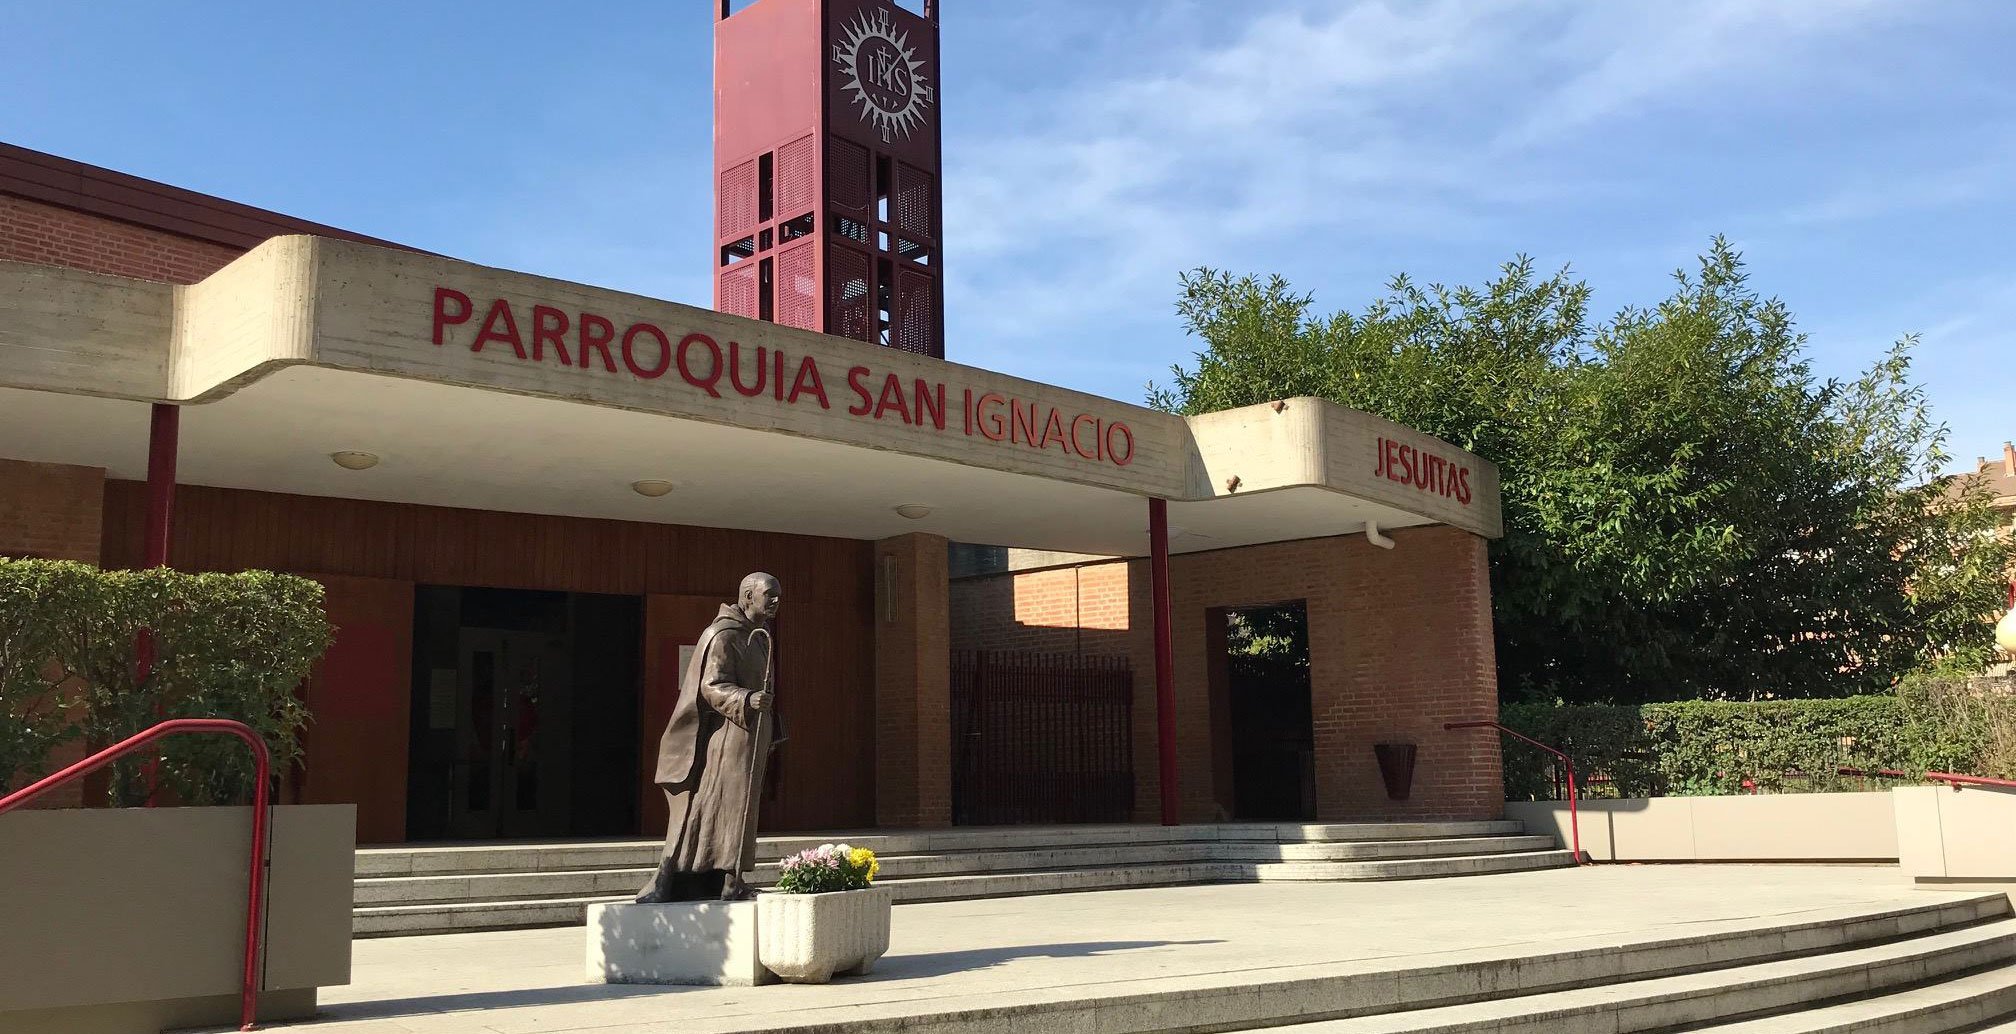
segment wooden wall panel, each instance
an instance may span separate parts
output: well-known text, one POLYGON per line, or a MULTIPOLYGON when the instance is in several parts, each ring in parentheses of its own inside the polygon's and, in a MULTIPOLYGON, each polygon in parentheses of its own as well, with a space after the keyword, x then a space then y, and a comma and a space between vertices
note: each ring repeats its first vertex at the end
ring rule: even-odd
MULTIPOLYGON (((178 489, 172 561, 180 569, 230 571, 253 568, 434 584, 695 598, 694 609, 654 621, 648 604, 643 658, 650 687, 654 636, 695 637, 748 572, 767 569, 783 582, 786 602, 779 623, 779 690, 791 741, 779 753, 778 796, 762 823, 772 830, 864 827, 874 820, 874 691, 872 542, 711 528, 519 514, 187 486, 178 489)), ((144 484, 111 480, 106 487, 104 562, 110 568, 139 562, 145 510, 144 484)), ((653 787, 642 797, 644 834, 663 832, 663 796, 653 787)), ((645 713, 642 732, 652 757, 671 703, 659 714, 645 713)), ((404 751, 407 729, 381 733, 404 751)))
POLYGON ((643 691, 640 695, 640 832, 662 834, 666 829, 668 806, 662 790, 654 784, 654 773, 660 740, 673 712, 683 675, 678 664, 681 646, 694 644, 724 600, 709 596, 655 594, 645 597, 642 643, 643 691))
POLYGON ((358 844, 397 843, 406 840, 407 768, 414 592, 411 582, 321 574, 312 575, 326 587, 324 611, 336 629, 332 644, 304 686, 307 704, 314 717, 304 735, 304 756, 298 786, 301 804, 356 803, 358 844))

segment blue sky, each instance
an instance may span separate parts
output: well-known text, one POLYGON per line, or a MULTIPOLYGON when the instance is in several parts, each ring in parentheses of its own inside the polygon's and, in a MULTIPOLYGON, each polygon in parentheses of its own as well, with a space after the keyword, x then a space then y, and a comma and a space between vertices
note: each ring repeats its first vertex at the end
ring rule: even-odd
MULTIPOLYGON (((1962 466, 2016 434, 2016 60, 2016 3, 1786 0, 1452 0, 1419 2, 945 0, 944 66, 949 358, 1133 401, 1196 348, 1172 316, 1178 270, 1198 265, 1285 274, 1325 309, 1362 307, 1396 271, 1424 282, 1478 283, 1517 252, 1590 279, 1599 311, 1655 301, 1714 233, 1727 234, 1748 257, 1756 285, 1790 303, 1822 374, 1851 375, 1906 331, 1925 335, 1918 366, 1962 466)), ((14 0, 0 7, 0 139, 480 262, 702 304, 708 303, 710 30, 706 2, 194 4, 14 0)))

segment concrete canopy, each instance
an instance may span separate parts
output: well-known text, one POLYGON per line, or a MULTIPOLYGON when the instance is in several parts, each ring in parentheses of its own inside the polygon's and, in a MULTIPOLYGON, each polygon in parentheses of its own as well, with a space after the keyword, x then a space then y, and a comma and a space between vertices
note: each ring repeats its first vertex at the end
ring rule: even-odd
POLYGON ((1171 499, 1172 550, 1193 551, 1437 522, 1499 535, 1497 471, 1488 461, 1394 423, 1306 398, 1189 419, 928 358, 612 291, 346 242, 294 236, 271 240, 198 285, 179 287, 17 263, 0 263, 0 438, 13 458, 104 467, 113 478, 144 478, 149 403, 184 403, 179 478, 189 483, 301 494, 871 539, 924 530, 958 541, 1112 555, 1147 552, 1145 496, 1171 499), (343 470, 328 456, 349 449, 381 457, 370 470, 343 470), (637 480, 672 481, 671 493, 647 499, 629 488, 637 480), (930 508, 919 520, 896 514, 903 503, 930 508))

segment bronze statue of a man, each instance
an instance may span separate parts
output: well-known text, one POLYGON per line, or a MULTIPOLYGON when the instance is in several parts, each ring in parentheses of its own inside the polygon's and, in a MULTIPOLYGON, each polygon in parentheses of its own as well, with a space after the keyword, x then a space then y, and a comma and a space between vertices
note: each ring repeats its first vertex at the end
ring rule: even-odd
POLYGON ((732 901, 754 897, 742 876, 753 868, 757 809, 769 746, 774 694, 769 684, 772 644, 768 624, 778 610, 782 593, 776 577, 758 572, 743 578, 736 603, 725 606, 701 635, 681 680, 679 697, 660 743, 655 780, 667 795, 670 812, 666 842, 658 871, 636 898, 638 904, 717 897, 732 901))

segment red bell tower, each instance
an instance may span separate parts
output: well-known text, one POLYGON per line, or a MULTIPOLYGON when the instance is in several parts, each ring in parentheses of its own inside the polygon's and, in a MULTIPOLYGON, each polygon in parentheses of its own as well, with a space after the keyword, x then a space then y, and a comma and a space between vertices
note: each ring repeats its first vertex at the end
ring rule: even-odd
POLYGON ((924 0, 921 16, 888 0, 716 0, 714 150, 716 184, 715 307, 720 310, 943 358, 938 15, 936 0, 924 0))

